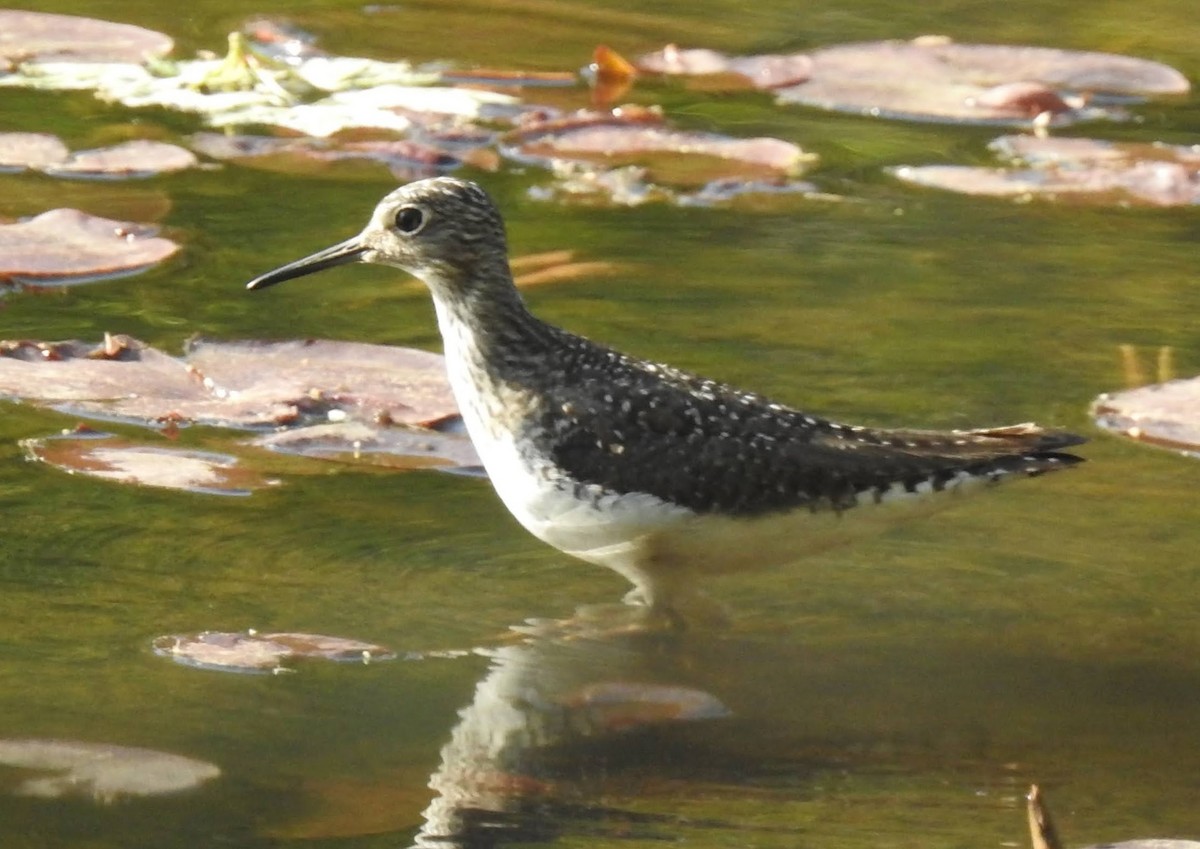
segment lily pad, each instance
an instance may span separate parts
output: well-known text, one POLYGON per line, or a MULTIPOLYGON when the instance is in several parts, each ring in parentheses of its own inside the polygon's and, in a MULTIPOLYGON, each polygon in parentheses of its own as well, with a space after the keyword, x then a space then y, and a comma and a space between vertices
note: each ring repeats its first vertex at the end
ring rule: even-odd
POLYGON ((285 173, 309 173, 342 162, 376 162, 385 165, 400 179, 414 179, 436 175, 456 168, 464 162, 462 157, 432 145, 408 140, 342 141, 308 138, 282 138, 262 136, 198 133, 191 137, 192 146, 203 154, 213 158, 285 173))
POLYGON ((188 367, 218 399, 277 404, 275 399, 326 418, 333 408, 356 420, 396 424, 428 426, 458 413, 445 373, 444 360, 440 354, 400 347, 325 340, 269 342, 232 342, 200 341, 190 344, 186 353, 188 367))
POLYGON ((141 797, 173 794, 192 789, 219 776, 221 770, 214 764, 173 754, 147 749, 77 741, 46 739, 0 739, 0 765, 55 774, 50 776, 29 778, 15 787, 18 795, 51 798, 82 796, 103 803, 110 803, 124 797, 141 797))
POLYGON ((53 134, 12 132, 0 134, 0 169, 18 171, 30 169, 39 170, 45 167, 65 162, 69 155, 69 150, 65 144, 53 134))
POLYGON ((772 138, 739 139, 717 134, 680 131, 665 126, 660 113, 644 109, 619 109, 608 112, 583 110, 567 117, 541 122, 529 121, 505 137, 502 152, 518 160, 548 165, 571 177, 588 169, 562 169, 562 163, 583 163, 607 171, 636 165, 639 180, 659 186, 698 187, 719 180, 785 179, 796 175, 817 158, 792 143, 772 138))
POLYGON ((707 90, 721 89, 752 88, 766 90, 799 84, 812 76, 813 58, 803 53, 783 55, 732 56, 708 49, 681 49, 672 44, 658 51, 639 57, 635 62, 636 69, 643 72, 679 76, 709 78, 700 85, 707 90))
POLYGON ((45 172, 54 176, 86 177, 116 179, 145 177, 192 168, 197 165, 197 159, 190 151, 173 144, 147 140, 134 140, 109 147, 78 151, 61 163, 55 163, 43 168, 45 172))
POLYGON ((225 454, 133 442, 98 432, 69 433, 51 437, 28 439, 21 442, 29 459, 42 462, 63 471, 123 483, 217 495, 249 495, 252 490, 279 483, 240 467, 236 457, 225 454))
POLYGON ((5 9, 0 9, 0 58, 11 62, 46 61, 97 62, 122 62, 139 63, 150 57, 163 56, 173 49, 173 40, 166 35, 136 26, 76 16, 5 9))
POLYGON ((282 664, 302 659, 317 659, 365 664, 378 661, 395 659, 396 654, 383 646, 351 639, 316 634, 287 632, 260 634, 254 631, 239 633, 205 631, 190 635, 169 635, 156 638, 153 642, 154 653, 170 658, 179 664, 217 671, 277 674, 291 670, 282 664))
POLYGON ((966 194, 1025 199, 1035 197, 1105 205, 1178 206, 1200 204, 1200 147, 1114 142, 1080 138, 1048 138, 1024 135, 999 137, 988 146, 1014 165, 997 169, 979 166, 902 166, 891 171, 899 179, 920 185, 966 194))
POLYGON ((636 206, 652 202, 664 202, 684 206, 726 206, 736 203, 745 203, 756 206, 769 205, 773 199, 790 195, 810 196, 817 193, 816 187, 808 182, 778 177, 771 179, 724 178, 713 180, 701 186, 680 187, 663 185, 652 181, 647 168, 635 166, 608 169, 577 162, 557 161, 551 166, 556 181, 547 186, 533 186, 528 192, 533 199, 604 206, 636 206))
POLYGON ((1139 441, 1200 456, 1200 376, 1187 379, 1180 379, 1124 391, 1102 394, 1093 403, 1091 412, 1097 424, 1105 429, 1139 441))
POLYGON ((180 249, 176 242, 157 236, 157 227, 97 217, 74 209, 55 209, 16 224, 0 225, 0 280, 66 285, 138 273, 167 259, 180 249))
POLYGON ((76 341, 49 343, 24 340, 0 342, 0 395, 43 404, 77 415, 122 420, 147 425, 192 421, 217 426, 249 428, 329 420, 331 416, 383 423, 429 425, 457 414, 440 355, 406 348, 328 341, 192 343, 185 359, 175 359, 130 337, 112 334, 99 346, 76 341))
POLYGON ((355 464, 373 465, 399 469, 436 468, 471 471, 481 467, 481 462, 469 439, 460 434, 448 434, 428 429, 387 427, 359 421, 321 424, 284 430, 254 438, 250 444, 282 453, 355 464))
POLYGON ((885 41, 839 45, 812 51, 812 76, 805 82, 778 90, 779 102, 887 117, 989 124, 1022 124, 1046 114, 1053 125, 1094 118, 1121 119, 1126 114, 1116 106, 1101 103, 1107 94, 1124 100, 1185 93, 1190 89, 1186 78, 1173 68, 1147 60, 1112 54, 1005 45, 958 44, 941 37, 924 37, 909 41, 885 41))

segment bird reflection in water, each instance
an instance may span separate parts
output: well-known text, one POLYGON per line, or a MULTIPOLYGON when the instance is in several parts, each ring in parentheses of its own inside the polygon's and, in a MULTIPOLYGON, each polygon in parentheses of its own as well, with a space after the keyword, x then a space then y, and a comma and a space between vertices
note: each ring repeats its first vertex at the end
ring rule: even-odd
POLYGON ((586 796, 587 779, 605 771, 611 758, 621 758, 626 747, 616 741, 621 740, 653 757, 643 735, 667 724, 714 721, 731 715, 720 699, 684 680, 687 650, 682 635, 663 633, 565 633, 556 625, 533 625, 521 627, 518 641, 496 648, 478 650, 492 660, 486 675, 478 682, 472 702, 462 710, 428 785, 437 793, 423 813, 424 821, 415 841, 418 847, 489 847, 511 842, 549 841, 555 837, 561 823, 584 808, 596 815, 586 796))

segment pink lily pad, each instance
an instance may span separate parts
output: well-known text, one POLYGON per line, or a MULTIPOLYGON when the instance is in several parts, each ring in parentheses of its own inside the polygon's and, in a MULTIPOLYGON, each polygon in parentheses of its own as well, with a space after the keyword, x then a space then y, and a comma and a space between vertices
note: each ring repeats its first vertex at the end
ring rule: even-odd
POLYGON ((69 150, 65 144, 55 136, 43 133, 31 133, 14 132, 0 134, 0 169, 17 171, 30 169, 37 170, 65 162, 69 155, 69 150))
POLYGON ((140 272, 167 259, 180 249, 172 240, 156 236, 157 227, 102 218, 72 209, 55 209, 16 224, 0 225, 0 280, 49 284, 70 284, 140 272))
POLYGON ((969 123, 1021 124, 1046 113, 1057 124, 1088 118, 1124 118, 1121 109, 1083 103, 1090 96, 1115 95, 1125 98, 1185 94, 1190 87, 1185 77, 1173 68, 1147 60, 1111 54, 1019 46, 958 44, 943 38, 926 37, 907 42, 889 41, 839 45, 812 51, 812 74, 806 82, 779 90, 780 102, 881 116, 969 123))
POLYGON ((0 765, 54 774, 50 776, 27 778, 14 789, 17 795, 47 798, 82 796, 107 805, 123 797, 143 797, 174 794, 192 789, 219 776, 222 771, 214 764, 173 754, 147 749, 79 741, 47 739, 0 739, 0 765))
POLYGON ((303 659, 320 659, 338 662, 368 664, 372 662, 396 659, 396 654, 386 647, 356 640, 318 634, 285 632, 261 634, 254 631, 238 633, 204 631, 197 634, 160 636, 153 641, 153 649, 158 655, 170 658, 180 664, 216 671, 260 673, 278 673, 292 671, 283 664, 303 659))
POLYGON ((1097 424, 1106 429, 1136 440, 1195 455, 1200 457, 1200 376, 1187 379, 1180 379, 1119 392, 1101 394, 1093 403, 1091 412, 1097 424))
POLYGON ((201 341, 190 344, 187 353, 188 367, 218 399, 239 398, 244 404, 260 399, 268 405, 280 399, 300 410, 310 410, 324 416, 334 409, 356 420, 398 424, 427 426, 458 414, 445 374, 444 358, 439 354, 401 347, 323 340, 271 342, 229 342, 201 341))
POLYGON ((440 355, 405 348, 326 341, 193 343, 185 359, 176 359, 127 336, 112 335, 98 346, 76 341, 47 343, 24 340, 0 342, 0 394, 54 407, 76 415, 125 420, 148 425, 194 422, 237 428, 251 428, 347 417, 370 422, 428 425, 457 414, 440 355))
POLYGON ((816 158, 794 144, 775 138, 738 139, 716 134, 679 131, 663 126, 659 116, 639 111, 628 117, 619 111, 610 114, 583 111, 566 120, 558 119, 542 124, 527 124, 507 137, 507 153, 517 159, 550 162, 565 160, 587 162, 608 168, 636 165, 645 168, 650 181, 677 185, 700 185, 717 180, 793 176, 816 158))
POLYGON ((189 169, 197 165, 197 158, 189 151, 176 145, 148 140, 134 140, 109 147, 78 151, 61 163, 52 163, 42 168, 48 174, 59 176, 123 179, 153 176, 159 174, 189 169))
POLYGON ((272 171, 287 173, 309 173, 343 162, 371 162, 384 164, 400 179, 408 180, 432 176, 454 169, 463 164, 466 151, 452 153, 431 144, 407 140, 346 141, 310 138, 284 138, 261 136, 197 133, 191 137, 191 144, 199 152, 214 159, 236 162, 272 171))
POLYGON ((379 466, 398 469, 435 468, 459 471, 473 470, 482 464, 470 440, 463 434, 445 433, 432 429, 384 426, 358 421, 346 421, 282 430, 255 438, 250 444, 277 452, 346 463, 379 466))
POLYGON ((988 146, 1008 160, 1029 166, 996 168, 977 166, 903 166, 893 170, 893 174, 906 182, 965 194, 1020 198, 1037 197, 1095 204, 1130 204, 1156 206, 1194 205, 1200 202, 1200 149, 1193 147, 1030 136, 1003 136, 988 146))
POLYGON ((97 432, 71 433, 45 438, 28 439, 21 442, 28 458, 67 472, 123 483, 217 495, 249 495, 252 490, 279 483, 240 467, 237 458, 226 454, 138 443, 97 432))
MULTIPOLYGON (((668 45, 661 50, 639 57, 634 64, 639 71, 679 76, 735 78, 745 87, 767 90, 798 84, 808 79, 812 72, 813 62, 807 54, 773 55, 762 55, 743 57, 731 56, 709 49, 680 49, 675 45, 668 45)), ((739 88, 736 81, 723 88, 739 88)), ((711 84, 704 87, 714 88, 711 84)))
POLYGON ((150 57, 166 55, 173 47, 173 40, 166 35, 136 26, 76 16, 16 10, 0 10, 0 58, 18 62, 30 61, 89 62, 122 62, 139 63, 150 57))

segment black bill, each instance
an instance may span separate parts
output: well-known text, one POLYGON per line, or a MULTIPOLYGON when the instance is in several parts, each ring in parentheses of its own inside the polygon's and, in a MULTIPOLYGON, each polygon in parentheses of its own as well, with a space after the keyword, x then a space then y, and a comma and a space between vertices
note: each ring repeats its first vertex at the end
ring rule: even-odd
POLYGON ((265 288, 287 280, 304 276, 337 266, 361 261, 367 248, 355 237, 273 270, 257 277, 245 285, 248 290, 256 290, 265 288))

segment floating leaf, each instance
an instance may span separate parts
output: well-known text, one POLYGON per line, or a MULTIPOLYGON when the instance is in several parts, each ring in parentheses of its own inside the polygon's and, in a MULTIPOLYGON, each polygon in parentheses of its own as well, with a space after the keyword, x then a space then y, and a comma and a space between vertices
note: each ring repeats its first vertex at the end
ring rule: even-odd
POLYGON ((712 133, 701 133, 673 130, 662 125, 661 116, 646 110, 616 110, 607 114, 586 110, 565 119, 557 119, 543 123, 528 123, 506 137, 507 152, 519 159, 552 162, 564 160, 588 162, 608 168, 636 165, 644 169, 644 177, 653 183, 683 186, 700 186, 715 180, 777 178, 794 175, 817 158, 791 143, 772 138, 737 139, 712 133))
POLYGON ((592 90, 592 104, 597 107, 605 107, 617 102, 631 89, 637 74, 635 67, 619 54, 605 45, 598 45, 594 50, 592 63, 584 70, 592 90))
POLYGON ((1093 403, 1091 412, 1098 425, 1106 429, 1134 439, 1163 447, 1200 455, 1200 376, 1187 379, 1181 379, 1119 392, 1101 394, 1093 403))
POLYGON ((533 199, 615 206, 636 206, 649 202, 668 202, 683 206, 721 206, 736 202, 744 202, 758 206, 769 205, 773 198, 794 195, 808 196, 816 192, 816 187, 807 182, 778 178, 765 180, 736 178, 715 179, 693 190, 665 186, 649 181, 647 169, 637 166, 609 169, 599 168, 580 163, 561 161, 553 164, 552 169, 557 181, 549 186, 530 188, 529 193, 533 199))
POLYGON ((1200 147, 1112 142, 1088 139, 1050 138, 1027 136, 1002 136, 988 146, 1013 163, 1027 163, 1029 167, 992 168, 979 166, 902 166, 891 171, 897 178, 920 185, 972 195, 1024 198, 1035 196, 1097 204, 1136 204, 1158 206, 1190 205, 1200 203, 1200 147))
POLYGON ((482 464, 469 439, 464 436, 425 429, 380 426, 364 422, 335 422, 279 431, 255 438, 250 444, 277 452, 313 458, 404 469, 425 468, 446 468, 462 471, 478 468, 482 464))
POLYGON ((133 140, 115 146, 79 151, 70 156, 65 162, 53 164, 41 170, 55 176, 119 178, 148 177, 158 174, 188 169, 197 165, 197 159, 190 151, 175 145, 149 140, 133 140))
POLYGON ((779 90, 780 102, 881 116, 972 123, 1021 124, 1048 112, 1054 124, 1093 118, 1120 119, 1125 114, 1117 108, 1100 105, 1098 95, 1117 95, 1124 98, 1187 93, 1189 87, 1186 78, 1173 68, 1146 60, 1111 54, 1016 46, 957 44, 945 38, 926 37, 907 42, 891 41, 848 44, 813 50, 811 76, 806 82, 779 90), (1077 95, 1086 95, 1095 101, 1087 106, 1077 95))
POLYGON ((16 224, 0 225, 0 280, 49 284, 68 284, 140 272, 172 256, 180 248, 174 241, 156 236, 157 227, 101 218, 73 209, 55 209, 16 224))
POLYGON ((813 60, 807 54, 767 55, 736 57, 706 49, 680 49, 675 45, 668 45, 662 50, 639 57, 636 61, 637 69, 644 72, 693 77, 708 77, 716 79, 700 82, 701 87, 710 90, 727 90, 739 88, 773 89, 798 84, 808 79, 812 72, 813 60))
POLYGON ((0 58, 15 62, 120 62, 139 63, 150 57, 162 56, 170 52, 173 46, 172 39, 163 34, 132 25, 67 15, 0 9, 0 58))
POLYGON ((0 134, 0 169, 11 170, 41 169, 48 166, 65 162, 69 155, 69 150, 65 144, 55 136, 43 133, 31 133, 14 132, 0 134))
POLYGON ((332 408, 359 420, 411 425, 428 425, 458 414, 445 374, 444 358, 439 354, 409 348, 325 340, 268 342, 231 342, 201 341, 190 344, 187 353, 188 366, 217 398, 247 402, 259 399, 268 404, 278 403, 275 399, 289 399, 284 402, 325 417, 332 408))
POLYGON ((256 632, 236 633, 206 631, 191 635, 169 635, 156 638, 153 642, 154 653, 170 658, 180 664, 217 671, 264 673, 292 671, 283 666, 285 662, 303 659, 318 659, 366 664, 376 661, 395 659, 395 653, 383 646, 345 638, 307 633, 276 633, 260 634, 256 632))
POLYGON ((24 340, 0 342, 0 394, 45 404, 79 415, 128 420, 143 424, 193 421, 212 425, 245 428, 328 420, 331 414, 372 422, 427 425, 457 414, 440 354, 388 346, 328 341, 193 343, 185 360, 172 358, 130 337, 115 334, 96 347, 82 342, 41 343, 24 340))
POLYGON ((40 461, 71 474, 80 474, 117 482, 216 495, 249 495, 252 490, 277 483, 239 467, 237 458, 226 454, 143 444, 117 438, 105 433, 91 432, 25 440, 21 443, 30 459, 40 461))
POLYGON ((173 794, 192 789, 220 775, 220 769, 211 763, 148 749, 65 740, 41 739, 0 739, 0 764, 22 769, 57 773, 51 776, 26 779, 15 788, 18 795, 52 798, 68 796, 84 796, 102 803, 110 803, 122 797, 140 797, 173 794))
POLYGON ((286 173, 311 173, 315 167, 323 168, 338 162, 361 161, 382 163, 403 179, 434 176, 459 166, 464 161, 461 157, 429 144, 406 140, 374 141, 341 141, 307 138, 286 138, 208 133, 197 133, 190 140, 195 149, 212 158, 237 162, 286 173))

